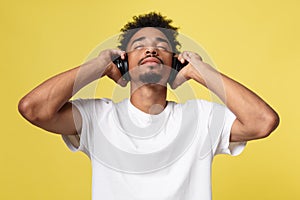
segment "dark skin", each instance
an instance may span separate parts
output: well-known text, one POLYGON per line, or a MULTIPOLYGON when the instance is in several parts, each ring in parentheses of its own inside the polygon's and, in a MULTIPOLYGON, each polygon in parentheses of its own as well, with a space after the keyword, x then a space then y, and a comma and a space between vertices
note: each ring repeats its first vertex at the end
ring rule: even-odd
MULTIPOLYGON (((73 136, 80 132, 81 126, 81 116, 78 110, 72 106, 69 100, 80 89, 91 82, 104 76, 107 76, 122 86, 126 86, 127 82, 121 78, 121 74, 116 67, 111 61, 111 57, 118 55, 123 59, 125 58, 125 52, 120 50, 105 50, 97 57, 80 66, 55 76, 45 81, 22 98, 19 104, 19 111, 25 118, 35 125, 51 132, 73 136)), ((197 53, 185 51, 178 55, 178 59, 182 62, 187 61, 190 63, 180 71, 171 87, 176 88, 187 80, 192 79, 216 94, 237 117, 233 124, 231 131, 231 141, 247 141, 266 137, 278 126, 279 118, 277 114, 269 105, 253 92, 241 84, 223 74, 218 72, 208 64, 202 61, 201 57, 197 53)), ((167 103, 166 97, 167 91, 166 87, 170 71, 171 61, 172 56, 171 51, 171 47, 165 35, 157 29, 148 27, 140 30, 131 38, 127 48, 130 74, 131 78, 130 84, 131 88, 131 95, 130 100, 133 105, 145 113, 156 114, 160 113, 165 107, 167 103), (150 74, 162 75, 159 81, 155 83, 146 83, 141 80, 141 76, 147 77, 150 74), (151 58, 145 59, 149 55, 158 57, 160 59, 151 58)))

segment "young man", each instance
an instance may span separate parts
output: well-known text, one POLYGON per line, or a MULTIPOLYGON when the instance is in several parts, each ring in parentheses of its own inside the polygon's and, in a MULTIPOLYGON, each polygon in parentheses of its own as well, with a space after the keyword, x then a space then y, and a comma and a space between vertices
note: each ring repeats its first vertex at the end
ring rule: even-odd
POLYGON ((278 126, 279 118, 275 111, 260 98, 241 84, 218 72, 208 64, 204 62, 197 53, 185 51, 175 56, 180 63, 189 63, 179 71, 174 81, 169 79, 172 69, 174 52, 178 54, 177 28, 170 25, 172 21, 156 13, 150 13, 136 17, 122 29, 123 33, 121 39, 120 50, 105 50, 97 57, 78 67, 53 77, 43 83, 22 98, 19 104, 19 110, 26 119, 37 126, 54 133, 62 134, 64 140, 72 151, 80 150, 86 153, 92 161, 93 178, 92 199, 119 200, 147 199, 156 200, 196 200, 211 199, 211 165, 214 155, 222 153, 236 155, 242 151, 247 141, 266 137, 278 126), (78 99, 70 101, 71 97, 80 89, 91 82, 106 75, 124 87, 130 81, 131 97, 119 103, 115 103, 108 99, 78 99), (214 92, 227 106, 200 100, 192 100, 180 105, 166 100, 168 82, 174 89, 190 78, 214 92), (126 79, 122 78, 120 71, 112 61, 119 56, 123 60, 128 59, 129 71, 126 79))

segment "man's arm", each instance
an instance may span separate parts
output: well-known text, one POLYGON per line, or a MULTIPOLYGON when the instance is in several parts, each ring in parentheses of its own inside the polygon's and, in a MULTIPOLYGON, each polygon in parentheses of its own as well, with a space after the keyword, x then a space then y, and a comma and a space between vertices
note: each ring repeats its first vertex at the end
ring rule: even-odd
POLYGON ((198 54, 191 52, 183 52, 178 59, 183 59, 191 63, 181 70, 177 79, 173 86, 176 87, 184 81, 183 79, 193 79, 199 83, 206 87, 217 95, 236 116, 237 118, 234 122, 231 131, 231 141, 247 141, 266 137, 279 125, 279 116, 269 105, 253 92, 241 84, 223 74, 218 72, 208 64, 203 62, 201 58, 198 54))
POLYGON ((93 81, 107 74, 112 79, 116 81, 120 80, 119 84, 122 85, 127 84, 121 79, 121 76, 116 67, 112 64, 111 59, 112 56, 120 55, 124 56, 123 52, 119 50, 108 50, 101 52, 99 56, 78 67, 57 75, 47 80, 38 86, 21 99, 18 106, 19 111, 28 121, 37 126, 51 132, 69 135, 76 134, 81 128, 81 117, 79 112, 76 108, 72 109, 72 105, 69 101, 71 97, 83 87, 93 81))

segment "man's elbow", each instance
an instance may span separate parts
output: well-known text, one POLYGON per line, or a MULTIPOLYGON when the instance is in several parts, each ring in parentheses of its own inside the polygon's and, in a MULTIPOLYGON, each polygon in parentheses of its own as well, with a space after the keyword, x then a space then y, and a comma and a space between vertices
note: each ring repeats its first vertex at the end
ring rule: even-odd
POLYGON ((18 110, 21 115, 26 119, 29 121, 35 121, 36 119, 36 117, 33 112, 32 106, 29 100, 25 97, 24 97, 19 101, 18 106, 18 110))
POLYGON ((256 126, 260 129, 257 129, 256 134, 257 139, 262 138, 268 137, 278 126, 280 121, 279 115, 274 111, 270 112, 272 113, 265 114, 263 118, 261 119, 260 126, 256 126))
POLYGON ((29 98, 25 96, 19 101, 18 106, 18 110, 21 115, 27 120, 33 124, 37 124, 40 122, 45 121, 50 119, 51 117, 48 112, 45 111, 47 110, 39 111, 41 109, 37 109, 37 107, 33 101, 29 98))

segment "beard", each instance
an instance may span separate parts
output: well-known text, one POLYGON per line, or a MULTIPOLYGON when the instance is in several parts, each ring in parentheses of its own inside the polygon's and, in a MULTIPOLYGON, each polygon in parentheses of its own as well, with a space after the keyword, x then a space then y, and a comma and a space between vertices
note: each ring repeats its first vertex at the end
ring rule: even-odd
POLYGON ((139 76, 140 81, 146 84, 157 83, 162 79, 162 76, 161 75, 156 73, 150 72, 151 73, 146 73, 139 76))

